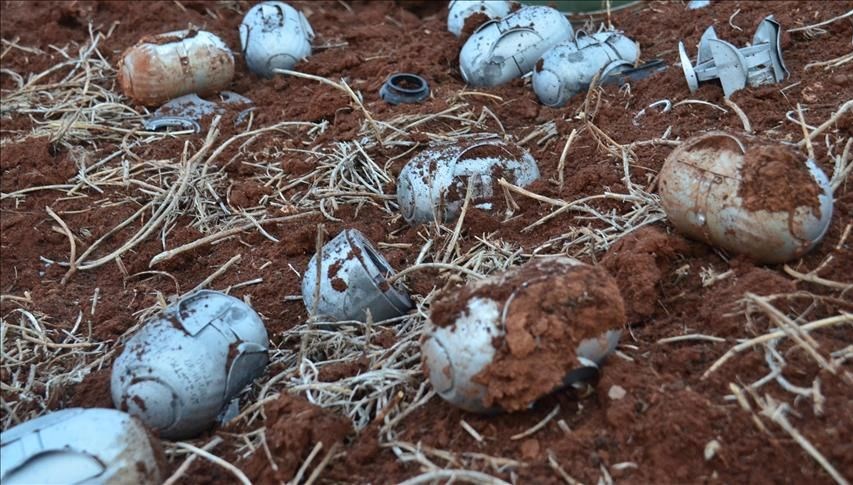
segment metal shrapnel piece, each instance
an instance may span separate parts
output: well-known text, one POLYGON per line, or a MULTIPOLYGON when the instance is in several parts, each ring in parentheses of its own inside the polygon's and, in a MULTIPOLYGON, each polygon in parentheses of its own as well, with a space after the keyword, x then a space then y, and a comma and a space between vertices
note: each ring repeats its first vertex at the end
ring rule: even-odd
POLYGON ((149 436, 143 426, 128 414, 112 409, 84 408, 69 408, 47 414, 15 426, 0 434, 0 480, 5 485, 18 485, 40 483, 69 484, 90 483, 106 484, 133 483, 145 485, 161 484, 161 474, 149 436))
POLYGON ((572 41, 561 43, 544 53, 534 69, 532 81, 533 89, 542 104, 555 107, 564 105, 571 97, 588 90, 595 76, 599 74, 601 81, 622 82, 616 74, 632 68, 639 56, 639 49, 636 43, 619 32, 602 32, 591 34, 579 31, 572 41))
POLYGON ((123 352, 114 363, 111 379, 111 392, 115 406, 137 417, 169 439, 180 439, 194 436, 210 427, 230 400, 255 378, 261 375, 268 361, 269 342, 264 324, 256 312, 243 301, 220 292, 203 290, 188 295, 148 321, 127 343, 123 352))
POLYGON ((345 229, 323 247, 320 255, 315 254, 309 262, 302 279, 302 298, 308 313, 323 316, 333 321, 366 321, 369 310, 372 321, 381 321, 404 315, 413 305, 407 293, 402 288, 387 281, 395 272, 388 262, 362 233, 354 229, 345 229), (319 284, 319 299, 314 298, 319 284), (317 257, 321 257, 318 275, 317 257))
POLYGON ((486 15, 490 19, 499 19, 509 14, 513 2, 505 0, 453 0, 449 2, 448 11, 448 29, 454 36, 459 37, 461 34, 466 20, 473 15, 479 13, 486 15))
POLYGON ((380 97, 387 102, 394 105, 409 103, 418 103, 428 98, 430 94, 429 86, 426 80, 422 77, 415 74, 407 73, 398 73, 390 75, 380 90, 380 97))
POLYGON ((561 42, 571 39, 573 32, 572 26, 564 15, 553 8, 537 6, 530 6, 518 10, 499 20, 492 20, 481 25, 465 43, 460 53, 460 69, 463 79, 471 86, 497 86, 523 76, 532 70, 536 62, 547 50, 561 42))
POLYGON ((275 1, 258 3, 247 12, 239 28, 241 46, 249 69, 257 75, 269 78, 274 74, 273 69, 291 69, 297 62, 311 55, 311 43, 316 35, 302 12, 283 2, 275 1))
POLYGON ((540 177, 537 161, 524 148, 495 139, 486 139, 473 142, 431 146, 412 158, 402 169, 397 182, 397 200, 404 219, 411 225, 432 222, 451 222, 459 216, 468 190, 468 184, 472 185, 471 202, 473 206, 484 209, 490 209, 490 199, 499 191, 498 180, 502 177, 515 185, 528 186, 540 177))
POLYGON ((635 67, 630 63, 623 61, 615 61, 606 67, 602 72, 599 84, 604 85, 609 85, 613 84, 621 86, 628 82, 641 80, 663 71, 667 68, 665 61, 658 59, 653 59, 639 66, 635 67))
POLYGON ((684 47, 683 42, 679 42, 679 56, 688 86, 691 92, 695 92, 701 82, 716 79, 720 80, 726 99, 738 90, 746 86, 756 86, 780 82, 790 75, 782 58, 780 42, 781 27, 770 15, 760 23, 754 35, 752 45, 740 49, 725 41, 718 39, 713 27, 709 27, 703 34, 700 40, 696 65, 692 64, 684 47))
MULTIPOLYGON (((200 120, 207 115, 220 114, 225 113, 225 106, 241 104, 251 105, 252 101, 248 98, 230 91, 224 91, 218 94, 222 103, 218 103, 204 99, 195 94, 190 94, 173 99, 163 105, 155 111, 151 117, 143 122, 144 128, 149 131, 155 131, 166 128, 191 129, 197 133, 201 131, 200 120)), ((238 115, 237 120, 254 108, 249 108, 238 115)))

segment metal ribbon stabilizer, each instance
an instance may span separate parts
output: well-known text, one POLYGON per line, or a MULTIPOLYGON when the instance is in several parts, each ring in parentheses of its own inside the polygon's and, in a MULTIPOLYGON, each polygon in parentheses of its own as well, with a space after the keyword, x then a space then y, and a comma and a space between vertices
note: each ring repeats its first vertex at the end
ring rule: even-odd
POLYGON ((684 46, 683 42, 679 42, 679 55, 690 92, 696 92, 700 82, 716 79, 720 80, 726 98, 747 85, 756 86, 780 82, 790 75, 783 61, 780 44, 781 26, 771 15, 762 20, 754 35, 752 45, 739 49, 730 43, 719 39, 712 25, 703 34, 700 40, 696 65, 692 65, 684 46))

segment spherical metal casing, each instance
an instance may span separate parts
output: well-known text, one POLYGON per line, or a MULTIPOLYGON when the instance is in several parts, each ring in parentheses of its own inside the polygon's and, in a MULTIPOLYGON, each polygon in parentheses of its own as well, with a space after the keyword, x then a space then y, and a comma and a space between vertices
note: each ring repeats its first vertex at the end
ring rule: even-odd
POLYGON ((527 186, 539 178, 539 170, 536 161, 526 150, 496 139, 488 139, 474 142, 430 147, 424 150, 410 160, 402 170, 397 180, 397 200, 404 218, 411 226, 432 221, 451 222, 459 216, 466 195, 468 183, 472 184, 472 205, 489 209, 489 201, 498 190, 498 181, 501 177, 518 186, 527 186))
POLYGON ((463 79, 471 86, 497 86, 524 75, 532 70, 536 62, 547 50, 561 42, 571 39, 573 32, 572 26, 564 15, 558 11, 548 7, 532 6, 519 9, 500 20, 492 20, 480 26, 465 43, 460 53, 460 68, 463 79))
POLYGON ((453 0, 449 2, 448 11, 448 29, 454 36, 459 37, 461 34, 466 20, 471 16, 477 13, 481 13, 492 19, 499 19, 509 14, 513 2, 505 0, 453 0))
MULTIPOLYGON (((511 280, 510 275, 516 274, 523 266, 481 280, 470 282, 469 287, 475 289, 494 284, 499 287, 509 285, 506 291, 498 290, 498 294, 508 295, 494 299, 484 296, 476 296, 467 300, 465 307, 451 325, 439 326, 433 323, 432 314, 424 329, 421 347, 424 369, 433 387, 442 398, 456 407, 470 412, 491 413, 500 411, 501 407, 485 405, 487 387, 476 378, 493 360, 497 352, 496 346, 506 345, 504 339, 507 333, 508 315, 515 299, 527 286, 545 281, 583 263, 568 257, 554 257, 528 262, 539 270, 539 276, 528 279, 521 284, 511 280)), ((597 369, 615 349, 621 335, 621 328, 603 329, 599 337, 582 339, 574 349, 567 349, 567 358, 575 357, 576 367, 566 376, 565 385, 573 384, 572 376, 584 374, 575 372, 585 368, 597 369)))
POLYGON ((161 474, 149 436, 141 424, 128 414, 112 409, 84 408, 70 408, 47 414, 15 426, 0 434, 0 480, 5 485, 44 483, 71 484, 86 483, 111 484, 161 484, 161 474))
POLYGON ((368 310, 373 321, 381 321, 404 315, 413 305, 407 293, 399 286, 388 284, 387 279, 396 273, 388 262, 362 233, 354 229, 346 229, 322 247, 321 255, 315 254, 309 262, 302 279, 302 298, 308 312, 314 314, 321 315, 333 321, 343 321, 347 320, 366 321, 368 310), (319 284, 319 299, 315 298, 319 284), (318 257, 321 258, 318 272, 318 257))
POLYGON ((659 190, 662 204, 671 224, 685 235, 732 252, 746 255, 762 263, 782 263, 798 258, 810 250, 822 239, 829 227, 833 208, 832 191, 827 177, 811 159, 804 162, 820 193, 815 201, 815 206, 802 206, 790 211, 748 210, 740 193, 746 152, 754 141, 750 138, 736 136, 723 132, 710 132, 685 141, 668 156, 660 173, 659 190))
POLYGON ((213 94, 228 87, 234 75, 234 62, 232 53, 222 39, 208 31, 183 30, 143 38, 135 45, 124 52, 118 66, 118 80, 124 94, 137 102, 148 106, 157 105, 179 96, 194 93, 203 96, 213 94))
POLYGON ((172 439, 191 437, 209 428, 227 403, 255 378, 261 375, 268 361, 269 342, 264 324, 255 311, 241 300, 219 292, 203 290, 184 297, 147 322, 126 344, 124 350, 114 364, 111 379, 112 398, 116 407, 128 412, 159 431, 161 436, 172 439))
POLYGON ((483 404, 486 394, 486 387, 474 381, 474 377, 491 362, 496 352, 493 343, 494 339, 505 336, 505 328, 501 320, 501 308, 498 302, 487 298, 474 298, 468 302, 465 314, 451 327, 440 327, 430 324, 425 328, 421 350, 430 381, 436 391, 443 399, 464 410, 471 412, 489 412, 494 410, 483 404))
POLYGON ((249 69, 257 75, 268 78, 274 74, 273 69, 291 69, 297 62, 311 55, 311 45, 315 34, 304 14, 286 3, 277 1, 269 1, 257 4, 247 12, 239 28, 241 45, 249 69))
POLYGON ((618 32, 603 32, 587 35, 580 32, 574 41, 559 44, 546 52, 534 68, 532 84, 535 93, 543 104, 556 107, 564 105, 569 99, 579 93, 586 92, 595 76, 600 73, 609 65, 615 61, 622 61, 634 64, 639 56, 639 50, 635 42, 618 32))

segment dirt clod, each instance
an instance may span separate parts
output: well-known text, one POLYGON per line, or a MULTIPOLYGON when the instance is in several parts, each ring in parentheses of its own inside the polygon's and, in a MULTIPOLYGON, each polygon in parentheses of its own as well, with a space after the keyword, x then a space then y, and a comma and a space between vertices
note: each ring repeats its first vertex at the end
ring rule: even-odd
POLYGON ((744 156, 743 166, 740 171, 742 178, 738 193, 743 200, 744 207, 751 211, 765 210, 771 212, 780 211, 793 213, 800 207, 808 207, 812 209, 816 217, 820 217, 820 197, 822 190, 810 173, 803 157, 788 148, 778 145, 750 144, 744 156))

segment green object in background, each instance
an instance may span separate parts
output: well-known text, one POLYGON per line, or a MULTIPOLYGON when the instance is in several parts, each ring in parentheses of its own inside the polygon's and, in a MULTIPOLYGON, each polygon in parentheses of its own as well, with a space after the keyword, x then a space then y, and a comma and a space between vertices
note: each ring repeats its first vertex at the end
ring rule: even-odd
MULTIPOLYGON (((541 5, 553 7, 562 12, 569 13, 594 12, 602 11, 606 10, 606 6, 604 0, 522 0, 523 5, 541 5)), ((610 5, 611 10, 631 4, 638 3, 637 0, 611 0, 610 5)))

